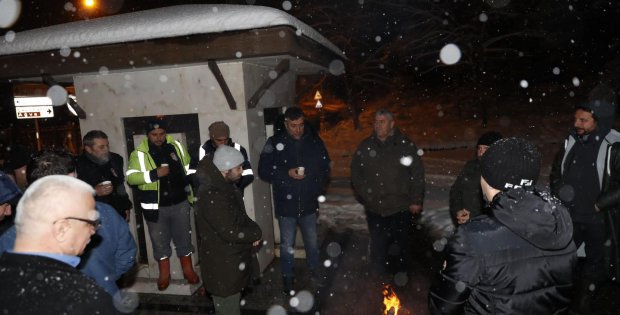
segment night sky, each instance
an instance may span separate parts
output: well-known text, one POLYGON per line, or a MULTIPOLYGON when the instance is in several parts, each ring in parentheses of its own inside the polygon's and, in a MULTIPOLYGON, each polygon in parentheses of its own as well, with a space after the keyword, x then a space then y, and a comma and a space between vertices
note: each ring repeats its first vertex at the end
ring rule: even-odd
POLYGON ((594 86, 600 81, 605 81, 617 90, 620 86, 620 74, 617 66, 620 53, 620 4, 614 1, 518 0, 449 1, 439 0, 412 1, 408 0, 338 0, 284 1, 254 0, 229 1, 96 0, 96 9, 86 9, 82 1, 31 0, 22 2, 22 12, 16 24, 0 32, 24 30, 72 21, 179 4, 217 3, 263 5, 283 10, 315 28, 343 50, 350 60, 345 80, 349 96, 362 101, 396 90, 413 90, 431 94, 446 88, 483 95, 500 96, 523 93, 519 86, 520 80, 527 80, 532 94, 549 89, 553 85, 562 90, 568 90, 576 77, 583 84, 594 86), (452 42, 461 50, 462 58, 456 65, 445 65, 438 59, 440 48, 452 42))

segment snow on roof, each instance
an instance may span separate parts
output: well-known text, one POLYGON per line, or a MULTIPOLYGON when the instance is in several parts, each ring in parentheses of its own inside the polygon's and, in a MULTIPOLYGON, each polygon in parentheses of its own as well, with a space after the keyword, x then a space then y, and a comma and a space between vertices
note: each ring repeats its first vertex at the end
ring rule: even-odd
POLYGON ((0 55, 7 55, 78 47, 145 40, 159 38, 166 38, 189 35, 264 28, 286 25, 291 26, 296 29, 296 35, 304 35, 321 44, 342 57, 342 51, 336 46, 311 27, 292 16, 280 10, 261 6, 212 4, 206 5, 180 5, 74 22, 20 32, 15 34, 14 39, 5 36, 0 45, 0 55))

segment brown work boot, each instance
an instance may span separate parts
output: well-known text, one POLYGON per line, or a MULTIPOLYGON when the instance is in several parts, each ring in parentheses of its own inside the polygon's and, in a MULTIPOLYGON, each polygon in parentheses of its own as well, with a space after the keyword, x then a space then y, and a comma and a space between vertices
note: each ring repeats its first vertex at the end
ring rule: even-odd
POLYGON ((190 255, 180 257, 180 260, 183 272, 184 277, 188 282, 190 284, 196 284, 200 281, 198 276, 193 269, 192 261, 191 258, 191 254, 188 254, 190 255))
POLYGON ((170 262, 168 257, 161 259, 158 262, 159 269, 158 290, 163 291, 167 289, 170 283, 170 262))

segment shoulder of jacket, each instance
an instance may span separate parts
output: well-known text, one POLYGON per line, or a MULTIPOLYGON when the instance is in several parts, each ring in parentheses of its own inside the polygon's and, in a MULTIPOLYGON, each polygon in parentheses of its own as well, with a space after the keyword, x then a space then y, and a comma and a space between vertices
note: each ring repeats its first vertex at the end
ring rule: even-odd
POLYGON ((613 144, 620 142, 620 132, 619 132, 614 129, 613 129, 606 135, 605 140, 610 143, 613 144))

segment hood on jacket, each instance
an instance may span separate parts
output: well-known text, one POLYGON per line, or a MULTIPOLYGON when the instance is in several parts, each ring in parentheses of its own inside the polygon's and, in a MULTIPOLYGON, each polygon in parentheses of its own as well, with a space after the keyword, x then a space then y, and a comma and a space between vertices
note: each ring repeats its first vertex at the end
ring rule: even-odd
POLYGON ((566 208, 562 206, 559 200, 546 191, 530 190, 520 189, 512 189, 498 194, 494 197, 491 207, 494 216, 503 224, 519 236, 540 249, 547 250, 561 249, 566 247, 572 240, 573 229, 570 215, 566 208))
POLYGON ((221 186, 227 184, 224 178, 211 159, 202 159, 199 163, 195 174, 197 182, 199 189, 205 189, 210 186, 221 186))
POLYGON ((613 126, 615 115, 615 103, 604 100, 596 99, 580 105, 576 108, 583 108, 592 113, 592 116, 597 120, 597 125, 596 132, 601 136, 607 135, 613 126))

